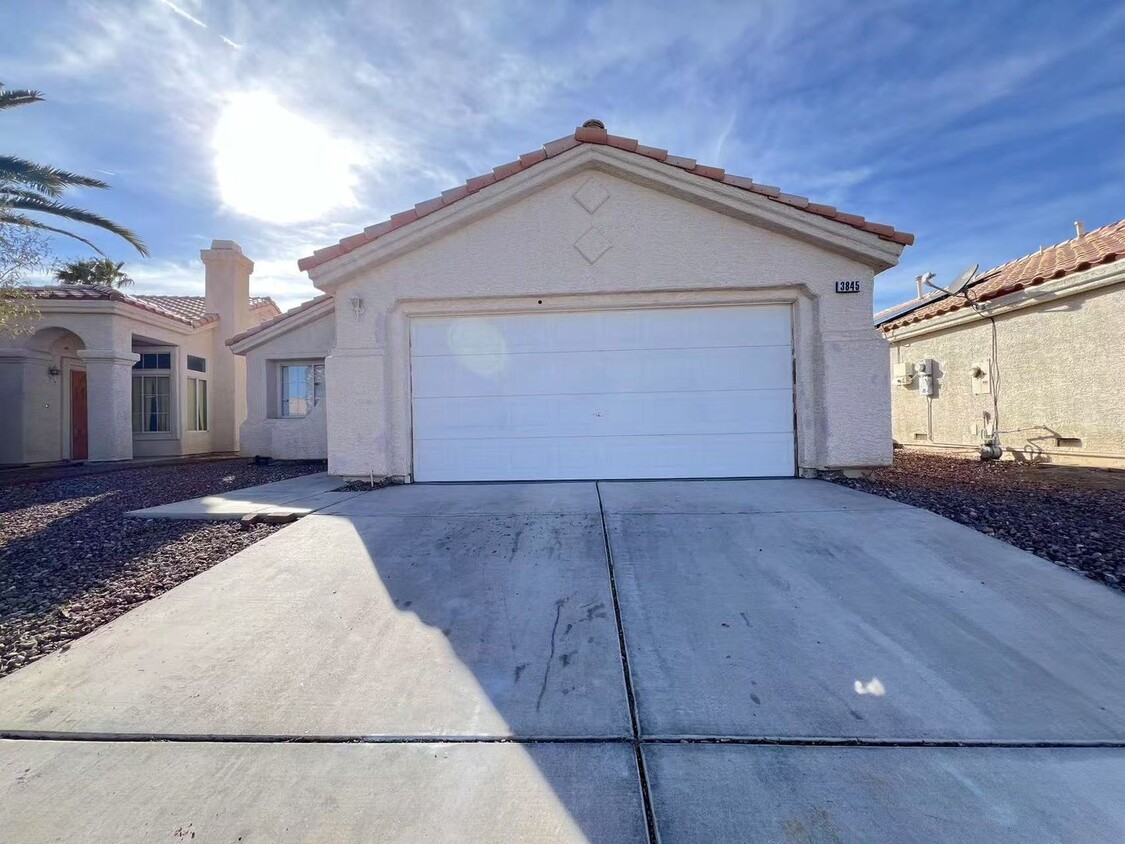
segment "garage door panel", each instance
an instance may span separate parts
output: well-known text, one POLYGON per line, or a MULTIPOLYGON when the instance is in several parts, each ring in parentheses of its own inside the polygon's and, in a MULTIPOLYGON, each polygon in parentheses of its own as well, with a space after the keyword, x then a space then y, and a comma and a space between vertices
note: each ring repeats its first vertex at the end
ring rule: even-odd
POLYGON ((773 390, 690 393, 627 393, 592 395, 522 396, 498 402, 494 397, 473 397, 449 399, 420 399, 415 402, 415 441, 491 438, 501 431, 509 438, 552 437, 562 432, 571 437, 617 437, 634 435, 667 435, 793 432, 793 410, 791 390, 773 390))
POLYGON ((534 352, 502 355, 428 356, 413 360, 414 398, 583 394, 629 392, 711 391, 745 389, 791 389, 791 347, 787 345, 659 350, 624 350, 585 352, 534 352))
POLYGON ((418 480, 468 481, 484 479, 495 480, 567 480, 617 478, 738 477, 774 477, 794 474, 792 435, 785 433, 602 438, 511 439, 442 441, 439 447, 422 450, 416 458, 415 471, 418 480))
POLYGON ((773 476, 794 474, 793 369, 790 314, 788 306, 727 306, 646 310, 423 318, 411 322, 414 474, 416 480, 486 480, 773 476))
POLYGON ((718 347, 754 345, 788 345, 791 341, 787 305, 763 306, 752 307, 720 307, 474 316, 459 318, 417 318, 412 323, 412 352, 416 357, 457 354, 517 354, 527 352, 544 352, 672 348, 688 346, 718 347))

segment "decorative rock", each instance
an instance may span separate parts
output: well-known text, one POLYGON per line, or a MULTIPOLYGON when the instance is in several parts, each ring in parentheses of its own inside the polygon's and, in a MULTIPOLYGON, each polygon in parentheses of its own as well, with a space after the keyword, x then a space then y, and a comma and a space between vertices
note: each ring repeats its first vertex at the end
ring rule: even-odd
POLYGON ((243 533, 235 523, 124 519, 126 511, 324 471, 323 462, 260 464, 226 460, 132 469, 53 480, 8 485, 0 489, 0 649, 0 676, 51 652, 218 563, 279 528, 269 523, 243 533))

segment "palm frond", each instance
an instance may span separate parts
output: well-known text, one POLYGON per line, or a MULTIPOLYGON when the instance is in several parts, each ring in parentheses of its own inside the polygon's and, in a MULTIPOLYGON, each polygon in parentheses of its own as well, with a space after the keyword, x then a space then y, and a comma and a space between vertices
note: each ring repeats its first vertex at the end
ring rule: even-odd
POLYGON ((88 246, 101 255, 106 255, 98 246, 91 241, 69 231, 48 225, 22 214, 13 214, 0 206, 0 223, 6 223, 61 235, 74 239, 88 246))
POLYGON ((66 187, 88 187, 108 190, 108 184, 100 180, 34 162, 14 156, 0 155, 0 184, 7 182, 30 186, 54 197, 60 196, 66 187))
POLYGON ((0 182, 0 206, 6 205, 15 199, 42 200, 51 198, 41 191, 16 187, 0 182))
POLYGON ((16 89, 6 90, 2 89, 2 83, 0 83, 0 110, 16 107, 42 101, 43 97, 40 92, 33 90, 16 89))
POLYGON ((115 234, 129 242, 142 255, 146 257, 150 254, 142 240, 133 232, 106 218, 92 212, 45 198, 34 200, 27 198, 15 198, 10 201, 4 200, 2 204, 8 208, 45 214, 95 226, 115 234))

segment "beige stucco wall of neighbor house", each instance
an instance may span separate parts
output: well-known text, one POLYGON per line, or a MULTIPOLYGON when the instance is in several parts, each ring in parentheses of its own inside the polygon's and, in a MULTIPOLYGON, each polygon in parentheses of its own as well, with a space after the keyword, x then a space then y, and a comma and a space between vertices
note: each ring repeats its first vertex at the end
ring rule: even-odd
POLYGON ((69 374, 72 369, 84 369, 85 363, 78 356, 78 351, 84 348, 81 338, 64 328, 48 328, 34 338, 5 338, 0 344, 0 395, 4 404, 0 411, 0 464, 25 463, 24 454, 30 454, 44 461, 60 459, 69 431, 64 424, 64 413, 69 416, 69 374), (49 373, 53 366, 61 373, 53 378, 49 373))
POLYGON ((220 435, 215 434, 218 421, 230 412, 227 398, 218 387, 216 360, 214 354, 214 328, 191 335, 185 335, 175 340, 175 347, 171 349, 175 358, 172 381, 172 404, 175 414, 171 431, 166 433, 133 433, 134 457, 176 456, 234 450, 232 445, 220 435), (209 415, 208 431, 188 431, 188 403, 186 399, 188 377, 202 379, 208 381, 209 415), (187 369, 187 355, 202 357, 207 361, 207 373, 197 373, 187 369))
POLYGON ((70 370, 84 370, 87 374, 89 455, 91 461, 238 451, 238 429, 245 416, 245 361, 226 348, 225 339, 273 315, 272 309, 249 310, 249 278, 253 265, 232 241, 217 241, 203 253, 207 311, 218 314, 221 320, 196 327, 122 303, 100 300, 41 300, 36 304, 40 313, 28 335, 0 336, 0 464, 38 463, 70 459, 70 370), (170 387, 174 415, 170 432, 133 433, 132 429, 132 367, 138 351, 166 350, 175 354, 170 387), (187 392, 188 378, 201 378, 208 382, 208 431, 189 431, 187 392), (206 374, 187 369, 188 354, 207 360, 206 374), (61 370, 57 379, 48 375, 52 366, 61 370))
MULTIPOLYGON (((204 453, 223 449, 211 431, 188 431, 186 392, 188 377, 200 377, 212 382, 214 361, 213 325, 196 332, 161 318, 130 318, 135 308, 109 305, 80 312, 58 310, 56 303, 44 302, 32 334, 0 339, 0 389, 6 402, 0 429, 7 435, 0 442, 0 463, 26 463, 49 462, 70 458, 70 370, 86 370, 87 377, 90 460, 204 453), (171 350, 175 357, 171 383, 172 406, 176 412, 171 431, 164 433, 133 433, 131 415, 131 370, 136 350, 171 350), (187 354, 206 358, 209 372, 201 375, 187 370, 187 354), (57 379, 48 375, 52 365, 61 371, 57 379)), ((225 402, 211 394, 209 415, 212 420, 230 412, 225 402)))
MULTIPOLYGON (((990 367, 993 327, 983 318, 906 339, 892 339, 890 363, 930 358, 936 362, 937 392, 931 399, 920 395, 916 386, 892 386, 893 432, 896 441, 909 447, 976 450, 991 430, 994 397, 998 406, 1000 439, 1008 459, 1125 467, 1125 402, 1121 398, 1119 374, 1125 329, 1125 282, 1053 299, 996 315, 998 368, 989 375, 995 394, 973 395, 972 366, 990 367), (1081 442, 1060 446, 1058 437, 1081 442)), ((1037 293, 1042 298, 1049 289, 1013 294, 992 302, 994 310, 1037 293)), ((1073 277, 1059 283, 1074 284, 1073 277)))
POLYGON ((331 377, 326 377, 324 400, 303 418, 284 418, 280 417, 279 368, 287 362, 324 362, 335 346, 335 313, 328 305, 317 318, 288 329, 245 352, 247 375, 247 416, 241 427, 241 450, 243 454, 268 456, 278 459, 326 459, 328 455, 328 398, 335 394, 331 377))
POLYGON ((326 365, 329 384, 348 384, 347 391, 336 390, 328 417, 329 471, 346 476, 410 476, 412 470, 409 349, 409 321, 413 315, 673 306, 725 303, 787 303, 792 306, 795 341, 798 465, 804 469, 884 465, 891 459, 890 397, 885 376, 886 342, 871 324, 873 268, 860 260, 739 219, 704 199, 691 199, 668 177, 669 185, 639 166, 636 174, 595 165, 568 171, 488 213, 425 240, 418 247, 375 264, 365 261, 363 249, 336 262, 330 284, 314 271, 314 283, 335 293, 337 344, 326 365), (610 244, 607 251, 591 264, 574 244, 593 228, 610 244), (592 214, 574 199, 574 194, 593 178, 609 196, 592 214), (862 293, 837 295, 836 280, 860 280, 862 293), (364 316, 356 319, 351 299, 363 300, 364 316))

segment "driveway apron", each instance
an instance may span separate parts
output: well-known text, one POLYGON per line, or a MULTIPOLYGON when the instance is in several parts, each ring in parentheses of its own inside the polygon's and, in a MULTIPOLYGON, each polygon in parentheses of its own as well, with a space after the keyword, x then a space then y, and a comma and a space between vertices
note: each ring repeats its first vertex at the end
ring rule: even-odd
POLYGON ((0 827, 16 840, 146 841, 161 837, 202 840, 729 841, 1125 840, 1125 688, 1125 600, 1117 593, 933 514, 822 482, 784 480, 420 485, 390 488, 337 501, 0 683, 0 827))

